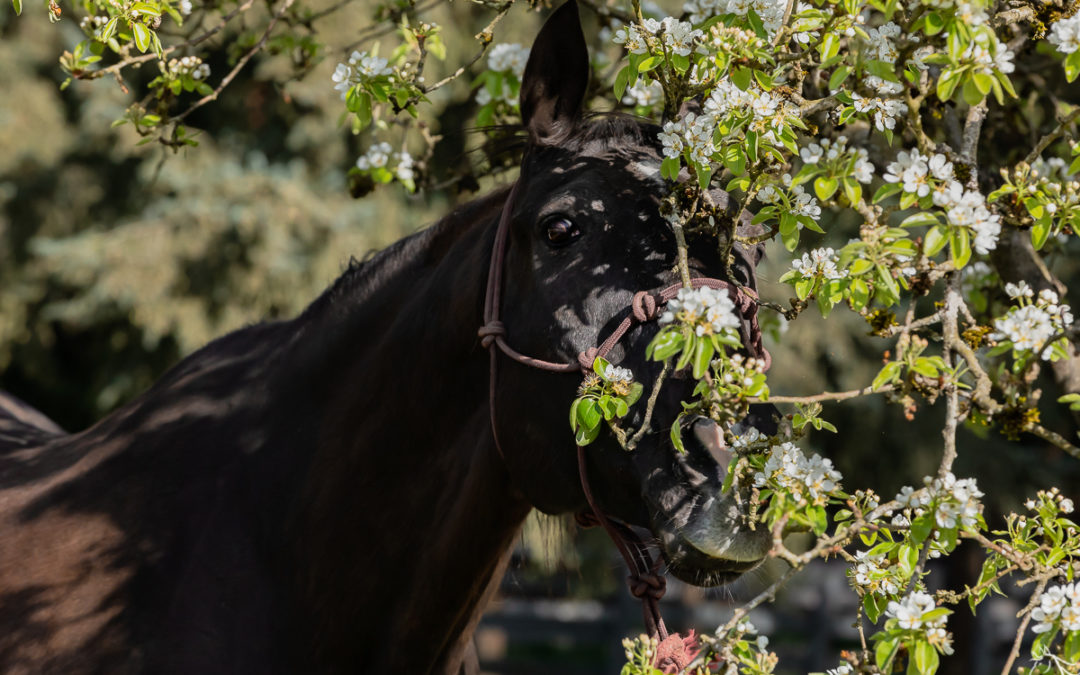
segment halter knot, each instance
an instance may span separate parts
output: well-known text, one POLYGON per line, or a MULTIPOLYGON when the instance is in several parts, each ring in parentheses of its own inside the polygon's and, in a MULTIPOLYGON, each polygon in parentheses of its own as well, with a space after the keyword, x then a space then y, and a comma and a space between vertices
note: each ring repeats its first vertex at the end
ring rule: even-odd
POLYGON ((490 347, 495 341, 497 337, 505 337, 506 333, 505 325, 501 321, 493 320, 481 326, 478 330, 478 335, 481 339, 481 345, 485 348, 490 347))
POLYGON ((591 347, 578 354, 578 362, 583 372, 588 372, 592 371, 593 365, 597 356, 599 355, 600 351, 597 347, 591 347))
POLYGON ((666 591, 666 578, 658 573, 634 573, 627 577, 630 591, 633 596, 639 598, 651 598, 658 601, 663 597, 666 591))
POLYGON ((644 291, 640 291, 635 293, 632 299, 631 306, 633 316, 638 322, 643 323, 650 321, 656 318, 658 314, 658 305, 655 296, 648 292, 644 291))

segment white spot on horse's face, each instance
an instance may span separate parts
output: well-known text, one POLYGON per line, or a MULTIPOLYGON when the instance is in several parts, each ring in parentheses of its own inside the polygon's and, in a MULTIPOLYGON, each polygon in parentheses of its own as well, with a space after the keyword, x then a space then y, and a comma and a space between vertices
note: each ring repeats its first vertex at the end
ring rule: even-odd
POLYGON ((598 212, 604 212, 605 208, 604 204, 601 200, 597 199, 592 201, 590 205, 591 209, 598 212))
POLYGON ((630 164, 628 168, 637 175, 644 177, 654 177, 659 175, 660 171, 660 162, 653 162, 637 161, 630 164))

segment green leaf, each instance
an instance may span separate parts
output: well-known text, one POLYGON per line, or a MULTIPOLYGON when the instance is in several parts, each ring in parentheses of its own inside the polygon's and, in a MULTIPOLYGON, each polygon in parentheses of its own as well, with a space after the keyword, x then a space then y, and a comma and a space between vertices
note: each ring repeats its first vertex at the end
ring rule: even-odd
POLYGON ((17 16, 21 15, 22 7, 22 0, 12 0, 13 4, 14 10, 17 16))
POLYGON ((951 68, 945 68, 939 78, 936 90, 938 98, 944 102, 950 100, 954 93, 956 88, 960 83, 962 78, 961 73, 951 68))
POLYGON ((881 607, 876 596, 872 593, 867 593, 862 600, 863 607, 868 619, 871 623, 876 623, 881 613, 881 607))
POLYGON ((702 339, 697 341, 693 362, 693 378, 698 379, 703 378, 708 369, 710 363, 714 354, 714 348, 711 341, 702 339))
POLYGON ((848 269, 852 276, 860 276, 871 270, 874 265, 870 260, 863 258, 856 258, 851 264, 848 269))
POLYGON ((731 81, 741 90, 746 91, 750 84, 752 75, 749 69, 744 67, 739 67, 732 70, 730 77, 731 81))
POLYGON ((676 330, 666 330, 657 334, 650 344, 647 348, 646 353, 647 358, 657 361, 662 361, 672 356, 680 351, 683 343, 683 336, 676 330))
POLYGON ((132 12, 156 17, 161 15, 160 9, 146 2, 135 2, 131 8, 132 12))
POLYGON ((1035 639, 1031 648, 1031 657, 1037 661, 1043 659, 1051 650, 1051 643, 1056 636, 1058 631, 1056 627, 1049 631, 1039 634, 1035 639))
POLYGON ((899 82, 895 72, 895 64, 890 62, 875 60, 871 60, 866 65, 866 70, 871 74, 889 82, 899 82))
POLYGON ((835 193, 838 188, 839 183, 836 179, 830 176, 819 176, 814 182, 814 188, 817 195, 820 200, 824 201, 830 198, 835 193))
POLYGON ((981 72, 975 72, 972 77, 975 86, 980 93, 984 96, 991 91, 994 80, 992 75, 981 72))
POLYGON ((904 219, 899 226, 903 228, 930 225, 939 225, 939 220, 937 215, 928 211, 922 211, 914 214, 904 219))
POLYGON ((930 12, 925 18, 923 27, 924 33, 928 36, 933 36, 940 32, 945 27, 945 20, 936 12, 930 12))
POLYGON ((899 301, 900 291, 896 281, 887 267, 879 264, 875 266, 875 280, 877 299, 881 300, 887 307, 899 301))
POLYGON ((949 241, 948 230, 942 226, 936 226, 928 231, 924 243, 924 252, 929 258, 939 253, 949 241))
POLYGON ((962 95, 964 100, 968 105, 973 106, 981 102, 985 97, 985 96, 976 85, 973 78, 969 77, 964 82, 962 89, 962 95))
POLYGON ((599 425, 591 429, 580 427, 575 434, 575 441, 578 445, 583 446, 589 445, 598 437, 600 429, 599 425))
POLYGON ((681 414, 673 423, 670 430, 670 437, 674 447, 679 453, 684 454, 686 451, 682 440, 681 431, 681 414))
POLYGON ((933 519, 934 517, 932 513, 928 513, 916 518, 912 523, 910 529, 912 541, 916 544, 921 545, 927 538, 933 530, 933 519))
POLYGON ((849 66, 843 65, 837 68, 830 77, 828 85, 830 90, 838 90, 850 74, 851 70, 849 66))
POLYGON ((615 416, 620 419, 626 416, 629 411, 629 405, 625 399, 621 398, 613 398, 615 416))
POLYGON ((970 232, 965 228, 956 228, 952 233, 949 240, 951 257, 957 269, 961 269, 967 264, 971 257, 972 251, 970 244, 970 232))
POLYGON ((903 365, 901 362, 893 361, 886 364, 879 372, 872 382, 871 387, 874 391, 898 378, 900 374, 903 365))
POLYGON ((811 293, 815 285, 815 279, 813 278, 799 280, 795 285, 795 290, 799 300, 805 300, 811 293))
POLYGON ((581 404, 577 408, 578 428, 588 430, 598 428, 603 418, 603 414, 598 402, 593 399, 583 399, 581 404))
POLYGON ((900 568, 906 577, 911 577, 918 561, 919 553, 917 548, 908 544, 902 544, 898 550, 897 561, 900 568))
POLYGON ((842 184, 844 193, 850 203, 854 205, 858 203, 862 198, 862 187, 855 179, 848 177, 843 179, 842 184))
POLYGON ((687 367, 696 352, 696 340, 692 334, 686 334, 683 349, 675 366, 675 370, 678 371, 687 367))
POLYGON ((645 73, 653 69, 663 62, 663 58, 659 56, 650 56, 643 60, 638 64, 637 71, 639 73, 645 73))
POLYGON ((875 662, 878 668, 885 672, 890 672, 886 670, 886 666, 891 663, 900 645, 899 638, 887 638, 878 643, 875 649, 875 662))
POLYGON ((1080 631, 1070 631, 1064 641, 1062 651, 1062 655, 1067 662, 1076 663, 1080 658, 1080 631))
POLYGON ((1076 50, 1069 55, 1063 62, 1067 82, 1074 82, 1080 74, 1080 50, 1076 50))
POLYGON ((120 16, 115 16, 109 20, 103 28, 101 34, 101 40, 106 41, 115 34, 116 29, 117 29, 120 16))
POLYGON ((615 96, 618 101, 621 101, 628 86, 629 77, 631 72, 629 66, 624 66, 618 73, 616 77, 614 86, 615 96))
POLYGON ((578 424, 577 411, 583 400, 582 398, 577 398, 572 402, 570 409, 570 425, 572 430, 576 431, 579 425, 578 424))
POLYGON ((869 301, 869 286, 863 279, 853 279, 850 285, 850 301, 853 310, 858 311, 865 307, 869 301))
POLYGON ((597 356, 594 360, 592 367, 594 373, 604 381, 608 381, 607 372, 611 365, 607 360, 602 357, 597 356))
POLYGON ((1037 250, 1041 250, 1045 244, 1052 230, 1053 220, 1048 216, 1036 220, 1031 230, 1031 238, 1033 247, 1037 250))
POLYGON ((623 397, 628 405, 632 405, 638 401, 643 393, 644 387, 640 382, 634 382, 631 386, 630 392, 624 397, 623 397))
POLYGON ((920 675, 933 675, 939 667, 939 657, 937 652, 929 642, 921 641, 916 644, 913 660, 920 675))
POLYGON ((136 45, 140 51, 145 53, 149 47, 150 43, 150 33, 146 26, 138 22, 132 22, 130 25, 136 45))
POLYGON ((891 196, 901 192, 902 186, 898 183, 884 183, 875 193, 872 199, 872 203, 877 203, 891 196))

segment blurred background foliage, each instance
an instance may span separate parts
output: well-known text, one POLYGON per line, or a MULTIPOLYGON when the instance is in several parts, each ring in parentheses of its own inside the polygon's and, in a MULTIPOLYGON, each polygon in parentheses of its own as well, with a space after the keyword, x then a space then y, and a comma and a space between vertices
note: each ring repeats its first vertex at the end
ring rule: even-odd
MULTIPOLYGON (((428 223, 471 194, 460 183, 440 194, 409 195, 396 183, 354 200, 345 174, 370 143, 370 131, 355 137, 342 122, 344 107, 329 75, 382 6, 373 0, 313 0, 311 10, 336 9, 310 25, 323 60, 297 68, 286 41, 257 56, 217 101, 196 111, 187 121, 200 145, 177 152, 155 144, 141 146, 131 125, 111 127, 134 99, 115 80, 77 81, 64 91, 57 56, 81 39, 75 17, 50 25, 41 2, 28 5, 21 18, 0 10, 0 316, 0 386, 33 404, 70 431, 82 429, 141 392, 175 362, 213 338, 249 323, 296 314, 339 274, 352 256, 361 257, 428 223)), ((871 487, 886 497, 934 470, 940 453, 943 406, 920 409, 912 420, 878 396, 825 406, 824 417, 839 427, 840 434, 815 433, 810 446, 835 460, 848 488, 871 487)), ((769 379, 773 392, 798 395, 865 387, 880 367, 883 347, 859 316, 839 309, 826 321, 808 311, 771 345, 775 365, 769 379)), ((993 512, 1015 508, 1038 487, 1057 485, 1076 497, 1078 463, 1029 437, 1010 444, 994 434, 968 431, 962 437, 956 474, 977 476, 993 512)), ((571 527, 558 520, 533 520, 524 530, 514 585, 585 597, 616 591, 607 542, 591 534, 575 546, 571 527)), ((474 111, 468 75, 436 93, 424 117, 444 140, 432 160, 431 172, 449 178, 470 165, 485 139, 472 130, 474 111)), ((476 53, 474 35, 490 21, 491 11, 471 2, 438 4, 429 17, 444 26, 448 62, 433 65, 432 75, 444 74, 476 53)), ((495 42, 530 42, 541 16, 520 2, 496 31, 495 42)), ((786 303, 788 291, 775 281, 788 265, 779 248, 759 270, 764 297, 786 303)), ((209 65, 219 77, 230 65, 230 43, 249 38, 240 24, 217 35, 209 65)), ((152 63, 125 76, 136 91, 158 73, 152 63)), ((1065 255, 1052 262, 1062 279, 1074 282, 1077 268, 1065 255)), ((841 246, 856 228, 837 225, 823 245, 841 246)), ((1069 438, 1075 435, 1074 419, 1044 420, 1069 438)), ((1046 377, 1044 400, 1060 394, 1046 377)), ((387 52, 397 40, 390 34, 380 37, 387 52)), ((596 35, 595 22, 587 15, 586 35, 596 35)))

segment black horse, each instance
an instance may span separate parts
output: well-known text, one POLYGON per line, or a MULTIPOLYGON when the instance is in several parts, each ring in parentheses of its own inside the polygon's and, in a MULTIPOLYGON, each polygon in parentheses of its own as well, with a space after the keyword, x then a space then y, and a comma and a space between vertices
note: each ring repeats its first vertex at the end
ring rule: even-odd
MULTIPOLYGON (((43 418, 0 397, 0 671, 7 673, 456 673, 469 668, 471 636, 527 511, 578 512, 586 507, 566 415, 581 375, 547 373, 499 356, 492 417, 489 413, 489 355, 478 336, 495 230, 509 191, 502 190, 460 207, 440 222, 350 269, 295 320, 248 327, 217 340, 178 364, 145 394, 86 431, 67 435, 43 418)), ((582 116, 589 60, 573 1, 554 14, 536 40, 521 87, 523 116, 529 138, 511 214, 501 313, 509 343, 527 355, 571 362, 625 318, 634 291, 665 287, 676 281, 674 235, 657 210, 665 188, 655 127, 628 118, 582 116)), ((700 443, 689 443, 685 458, 672 451, 667 429, 689 391, 678 380, 660 397, 652 430, 632 453, 603 437, 587 449, 588 474, 599 506, 610 516, 653 530, 673 575, 698 584, 720 584, 757 563, 770 547, 765 532, 748 530, 734 498, 719 491, 724 470, 700 443)), ((719 260, 714 243, 691 250, 694 272, 716 276, 731 268, 750 286, 758 252, 736 248, 730 268, 719 260)), ((659 370, 642 355, 655 326, 632 329, 610 355, 648 383, 659 370)), ((644 404, 631 410, 631 421, 640 425, 644 404)))

